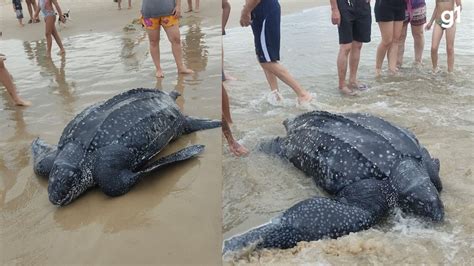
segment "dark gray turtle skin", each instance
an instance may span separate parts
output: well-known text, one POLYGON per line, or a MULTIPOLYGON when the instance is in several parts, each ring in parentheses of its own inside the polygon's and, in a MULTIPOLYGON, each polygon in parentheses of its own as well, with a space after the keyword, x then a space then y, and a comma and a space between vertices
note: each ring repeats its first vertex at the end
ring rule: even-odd
POLYGON ((150 162, 169 142, 184 134, 200 130, 219 127, 222 123, 216 120, 200 119, 184 116, 175 102, 180 93, 174 92, 168 94, 159 90, 139 88, 127 91, 113 97, 107 101, 98 103, 87 108, 77 115, 65 128, 57 146, 51 146, 38 138, 33 141, 32 148, 34 163, 34 170, 37 175, 48 177, 48 189, 49 199, 53 204, 61 206, 68 204, 91 187, 98 186, 108 196, 119 196, 128 192, 143 176, 164 166, 176 162, 186 160, 199 154, 204 150, 204 145, 194 145, 153 162, 150 162))
POLYGON ((332 198, 315 197, 298 203, 268 223, 226 240, 223 249, 224 253, 236 251, 252 244, 257 248, 291 248, 301 241, 313 241, 325 238, 333 238, 367 229, 380 221, 394 207, 398 206, 404 211, 428 218, 433 221, 442 221, 444 216, 444 208, 438 193, 443 189, 439 174, 439 160, 432 158, 428 152, 418 141, 413 133, 372 115, 356 113, 336 114, 320 111, 313 111, 284 122, 287 133, 287 137, 278 137, 261 143, 260 148, 265 152, 277 155, 288 160, 295 166, 314 179, 315 183, 326 191, 332 198))

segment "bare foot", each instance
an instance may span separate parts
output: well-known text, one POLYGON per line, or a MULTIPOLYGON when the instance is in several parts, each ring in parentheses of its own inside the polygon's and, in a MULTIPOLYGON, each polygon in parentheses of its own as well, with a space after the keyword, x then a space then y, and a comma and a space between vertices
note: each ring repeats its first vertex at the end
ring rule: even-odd
POLYGON ((311 94, 307 92, 302 96, 299 96, 297 99, 299 105, 303 105, 311 102, 313 98, 311 94))
POLYGON ((354 90, 346 86, 347 87, 339 88, 340 93, 341 93, 346 96, 354 96, 358 95, 357 91, 354 90))
POLYGON ((65 55, 66 51, 65 53, 65 49, 62 49, 56 54, 61 56, 65 55))
POLYGON ((274 95, 276 101, 280 101, 284 98, 283 97, 279 91, 278 89, 274 89, 276 90, 272 90, 272 94, 274 95))
POLYGON ((14 99, 15 105, 19 106, 23 106, 28 107, 26 106, 31 106, 32 103, 29 101, 24 100, 20 98, 16 98, 18 99, 14 99))
POLYGON ((236 156, 243 156, 248 154, 249 152, 249 150, 245 147, 236 141, 233 142, 233 143, 229 145, 229 148, 232 153, 236 156))
POLYGON ((132 6, 129 6, 128 9, 132 9, 132 6))
POLYGON ((376 68, 375 72, 375 76, 378 77, 380 77, 382 72, 383 71, 379 68, 376 68))
POLYGON ((435 74, 439 73, 440 72, 440 68, 439 67, 435 67, 432 69, 432 73, 435 74))
POLYGON ((187 13, 194 11, 191 9, 189 9, 184 12, 187 13))
POLYGON ((199 9, 195 9, 194 11, 195 13, 199 13, 201 11, 199 9))
POLYGON ((160 69, 161 70, 157 70, 156 73, 156 77, 159 78, 164 78, 164 74, 162 70, 160 69))
POLYGON ((51 59, 52 57, 51 58, 51 53, 49 52, 50 53, 47 52, 45 56, 46 58, 51 59))
POLYGON ((181 74, 193 74, 194 72, 194 71, 184 66, 182 68, 178 69, 178 73, 181 74))

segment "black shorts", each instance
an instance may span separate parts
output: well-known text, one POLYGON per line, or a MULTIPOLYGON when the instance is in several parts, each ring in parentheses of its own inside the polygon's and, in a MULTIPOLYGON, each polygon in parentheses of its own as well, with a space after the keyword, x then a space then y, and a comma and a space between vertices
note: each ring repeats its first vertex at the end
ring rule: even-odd
POLYGON ((258 60, 262 63, 271 62, 275 62, 280 60, 280 27, 281 13, 280 6, 277 0, 262 0, 252 12, 252 23, 251 25, 254 36, 255 49, 258 60))
POLYGON ((405 20, 405 16, 406 4, 405 0, 376 0, 374 10, 376 21, 377 22, 403 21, 405 20))
POLYGON ((371 25, 372 21, 370 4, 365 0, 338 0, 337 3, 341 18, 340 25, 338 26, 339 38, 339 44, 345 44, 350 43, 354 41, 361 42, 370 42, 371 38, 371 25))

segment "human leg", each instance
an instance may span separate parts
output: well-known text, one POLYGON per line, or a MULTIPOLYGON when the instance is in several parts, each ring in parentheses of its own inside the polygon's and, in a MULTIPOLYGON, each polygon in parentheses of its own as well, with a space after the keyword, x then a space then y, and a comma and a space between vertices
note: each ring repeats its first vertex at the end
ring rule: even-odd
POLYGON ((440 42, 443 35, 444 30, 437 24, 435 24, 433 28, 432 39, 431 54, 431 58, 432 62, 433 72, 436 72, 438 68, 438 51, 440 42))
POLYGON ((28 20, 28 24, 34 23, 33 22, 33 18, 35 9, 33 9, 32 5, 34 4, 31 2, 35 2, 32 0, 27 0, 25 1, 27 6, 27 7, 30 18, 29 22, 28 20))
POLYGON ((160 38, 160 28, 159 25, 157 29, 147 29, 147 31, 149 42, 149 47, 150 53, 154 63, 156 70, 156 77, 159 78, 164 78, 164 76, 163 72, 161 68, 160 59, 160 50, 159 46, 160 38))
POLYGON ((350 55, 349 63, 350 69, 349 85, 353 90, 355 89, 362 90, 367 89, 367 86, 359 83, 357 79, 357 75, 358 67, 360 59, 360 55, 361 49, 363 44, 361 42, 353 41, 351 50, 350 55))
POLYGON ((225 28, 229 18, 231 10, 231 4, 230 6, 229 0, 222 0, 222 7, 223 11, 222 20, 222 33, 224 36, 225 32, 225 28))
POLYGON ((381 70, 384 59, 387 53, 387 52, 391 46, 393 41, 393 21, 389 21, 391 22, 378 22, 379 27, 381 34, 382 39, 377 48, 376 59, 376 75, 378 76, 381 74, 381 70))
POLYGON ((60 50, 60 52, 58 54, 62 55, 65 54, 65 50, 63 46, 62 42, 55 26, 54 21, 53 23, 53 27, 52 34, 60 50))
POLYGON ((180 36, 179 25, 176 24, 168 27, 164 27, 164 29, 170 42, 172 47, 172 51, 176 64, 178 71, 178 73, 183 74, 189 74, 194 73, 194 71, 186 67, 183 62, 182 53, 181 41, 180 36))
POLYGON ((188 7, 187 11, 184 12, 191 12, 192 10, 192 0, 187 0, 188 7))
POLYGON ((454 46, 456 27, 456 23, 454 23, 452 27, 447 29, 446 30, 446 40, 447 58, 448 68, 448 72, 453 72, 454 68, 454 46))
POLYGON ((402 32, 403 25, 403 21, 394 21, 393 24, 393 32, 392 43, 389 49, 388 53, 388 59, 389 69, 391 73, 395 73, 398 71, 397 64, 398 50, 398 46, 400 41, 400 37, 402 32))
POLYGON ((19 106, 27 106, 31 105, 31 102, 22 99, 17 93, 16 87, 13 82, 9 73, 4 64, 3 59, 0 59, 0 82, 5 86, 7 91, 12 98, 15 104, 19 106))
POLYGON ((423 25, 415 26, 412 25, 411 29, 414 40, 415 57, 415 61, 418 65, 422 63, 422 56, 424 48, 425 41, 424 40, 424 32, 423 25))
POLYGON ((291 75, 286 68, 277 62, 269 62, 265 63, 260 63, 260 64, 264 70, 269 72, 274 75, 279 79, 292 88, 297 95, 299 104, 307 102, 311 102, 312 98, 311 94, 303 88, 300 85, 291 75))
POLYGON ((198 12, 200 11, 200 0, 195 0, 195 10, 193 11, 198 12))
POLYGON ((401 33, 399 42, 398 43, 398 48, 397 63, 397 67, 401 67, 403 63, 403 59, 405 48, 405 43, 407 35, 408 24, 406 21, 403 25, 401 33))
POLYGON ((48 16, 46 17, 45 18, 45 38, 46 36, 47 46, 46 57, 51 57, 52 41, 52 36, 55 20, 55 16, 48 16))
POLYGON ((346 85, 346 79, 347 67, 348 57, 351 52, 352 47, 352 43, 349 43, 345 44, 340 44, 339 52, 338 55, 337 60, 337 64, 339 83, 339 90, 343 93, 347 95, 352 95, 353 91, 349 88, 346 85))

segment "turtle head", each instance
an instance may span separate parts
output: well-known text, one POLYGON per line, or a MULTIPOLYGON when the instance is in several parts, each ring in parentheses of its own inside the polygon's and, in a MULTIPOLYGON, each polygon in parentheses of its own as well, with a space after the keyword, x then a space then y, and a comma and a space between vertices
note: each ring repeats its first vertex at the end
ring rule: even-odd
POLYGON ((81 180, 82 173, 80 169, 73 165, 63 161, 56 161, 54 164, 49 177, 48 189, 49 199, 54 205, 63 206, 69 204, 73 200, 79 196, 84 190, 81 180))
POLYGON ((421 162, 413 158, 406 158, 401 160, 392 172, 390 177, 390 181, 398 196, 398 204, 403 211, 426 217, 436 222, 441 222, 444 218, 444 208, 437 189, 431 180, 427 170, 421 162))
POLYGON ((440 163, 439 159, 435 158, 432 158, 427 149, 423 148, 421 150, 422 156, 422 160, 423 164, 427 170, 430 179, 435 186, 439 193, 440 192, 442 191, 442 183, 439 175, 440 169, 440 163))

